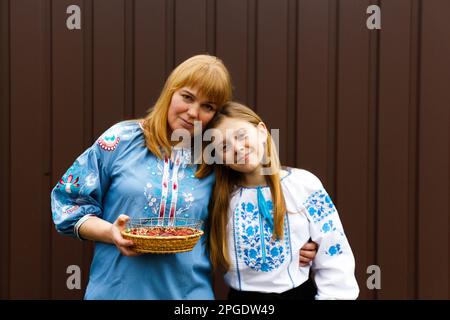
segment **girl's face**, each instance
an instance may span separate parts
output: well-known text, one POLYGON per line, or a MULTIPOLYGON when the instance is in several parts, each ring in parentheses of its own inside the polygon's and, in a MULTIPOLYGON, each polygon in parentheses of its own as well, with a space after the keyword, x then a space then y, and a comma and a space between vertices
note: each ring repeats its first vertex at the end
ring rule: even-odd
POLYGON ((267 130, 265 126, 262 122, 256 126, 244 120, 230 118, 226 117, 216 128, 221 132, 221 139, 215 144, 216 150, 222 158, 225 165, 234 170, 243 173, 252 173, 261 168, 263 156, 265 151, 265 145, 267 138, 267 130))
POLYGON ((214 116, 217 108, 215 104, 209 101, 203 96, 199 94, 196 88, 184 87, 174 92, 168 111, 168 123, 172 131, 179 129, 185 129, 189 131, 191 135, 194 133, 194 121, 200 121, 202 125, 202 130, 214 116))

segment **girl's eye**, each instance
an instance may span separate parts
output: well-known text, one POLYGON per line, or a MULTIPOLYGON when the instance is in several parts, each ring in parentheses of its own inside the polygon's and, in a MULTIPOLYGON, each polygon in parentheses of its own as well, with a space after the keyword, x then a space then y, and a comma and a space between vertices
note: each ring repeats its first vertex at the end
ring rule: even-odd
POLYGON ((211 105, 207 104, 206 104, 202 106, 204 107, 203 108, 207 110, 209 112, 214 110, 214 109, 211 105))
POLYGON ((238 132, 237 139, 241 141, 242 140, 246 138, 246 133, 244 132, 240 132, 239 134, 238 132))

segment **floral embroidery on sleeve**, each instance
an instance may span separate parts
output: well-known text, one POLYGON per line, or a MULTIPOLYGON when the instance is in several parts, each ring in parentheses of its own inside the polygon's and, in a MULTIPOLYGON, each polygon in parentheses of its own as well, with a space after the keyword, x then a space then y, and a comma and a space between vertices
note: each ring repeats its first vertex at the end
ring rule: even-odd
POLYGON ((336 212, 336 209, 331 199, 327 193, 323 190, 319 190, 308 197, 304 204, 308 214, 309 218, 315 223, 317 223, 336 212))

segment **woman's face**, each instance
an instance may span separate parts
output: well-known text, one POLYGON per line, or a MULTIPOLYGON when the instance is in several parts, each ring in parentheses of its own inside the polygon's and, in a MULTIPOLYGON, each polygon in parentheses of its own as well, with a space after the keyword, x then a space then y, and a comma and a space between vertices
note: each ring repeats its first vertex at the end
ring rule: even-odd
POLYGON ((265 144, 267 137, 267 130, 265 126, 262 122, 256 126, 246 121, 232 118, 226 118, 216 127, 220 132, 220 139, 215 144, 216 150, 220 155, 225 165, 236 171, 243 173, 251 173, 260 168, 265 150, 265 144))
POLYGON ((214 116, 217 108, 215 104, 200 94, 196 88, 184 87, 174 92, 168 111, 168 123, 172 132, 178 129, 184 129, 189 131, 191 135, 194 133, 194 121, 200 121, 202 126, 202 131, 214 116))

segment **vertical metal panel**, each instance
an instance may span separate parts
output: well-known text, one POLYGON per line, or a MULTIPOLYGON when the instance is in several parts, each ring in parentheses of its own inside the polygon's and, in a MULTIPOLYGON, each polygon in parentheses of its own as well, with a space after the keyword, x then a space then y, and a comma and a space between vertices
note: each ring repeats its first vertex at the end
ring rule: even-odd
MULTIPOLYGON (((379 121, 378 117, 379 101, 379 48, 380 30, 369 30, 369 50, 368 73, 368 101, 367 110, 368 114, 367 125, 367 175, 367 202, 365 205, 367 209, 367 227, 366 238, 368 245, 372 251, 368 256, 368 260, 366 264, 358 263, 357 268, 357 273, 364 274, 363 280, 360 280, 360 285, 363 289, 363 294, 367 294, 372 299, 376 299, 379 292, 373 289, 368 293, 369 286, 363 281, 368 277, 367 272, 369 265, 379 265, 377 253, 377 244, 376 240, 377 234, 377 195, 378 172, 377 168, 378 140, 378 129, 379 121)), ((367 5, 380 5, 380 0, 370 0, 367 5)), ((365 20, 369 16, 365 14, 365 20)))
POLYGON ((125 23, 124 0, 97 0, 93 2, 94 8, 93 45, 93 118, 94 136, 97 137, 100 135, 113 124, 123 119, 125 114, 124 106, 125 104, 125 23))
POLYGON ((125 49, 124 76, 124 114, 123 119, 131 119, 135 117, 135 96, 134 92, 135 82, 135 52, 134 54, 135 46, 135 0, 123 1, 124 9, 124 45, 125 49))
POLYGON ((48 194, 44 191, 52 189, 52 181, 51 177, 52 167, 52 107, 52 84, 53 80, 51 71, 52 67, 52 40, 51 31, 52 29, 51 0, 42 0, 42 12, 44 19, 42 34, 43 54, 42 73, 43 73, 42 106, 41 115, 43 131, 42 138, 42 178, 40 193, 42 198, 41 214, 42 244, 43 249, 42 254, 43 274, 41 275, 43 284, 41 291, 41 297, 44 298, 51 295, 51 290, 52 250, 52 230, 53 230, 51 213, 51 206, 48 200, 48 194))
POLYGON ((287 97, 287 121, 285 129, 287 146, 286 151, 286 158, 283 163, 285 165, 291 167, 297 167, 296 158, 296 140, 297 125, 296 121, 297 109, 297 45, 298 23, 297 25, 298 14, 297 9, 298 5, 296 0, 288 0, 287 35, 287 83, 286 87, 287 97))
MULTIPOLYGON (((65 12, 70 5, 78 5, 81 10, 81 22, 85 19, 84 13, 87 11, 82 0, 74 1, 64 0, 52 2, 52 114, 52 187, 56 185, 63 175, 85 148, 84 135, 85 130, 84 105, 84 43, 83 35, 85 31, 82 24, 81 30, 76 29, 70 30, 66 27, 66 21, 70 15, 65 12)), ((68 290, 66 280, 68 276, 66 272, 68 266, 75 265, 82 267, 83 263, 83 249, 82 242, 58 235, 52 227, 52 268, 51 277, 53 298, 82 298, 82 290, 68 290)))
POLYGON ((245 104, 249 104, 247 96, 247 83, 248 79, 247 66, 254 62, 248 60, 248 43, 249 39, 248 28, 248 8, 247 1, 237 0, 218 0, 216 6, 217 10, 216 41, 216 53, 224 62, 231 74, 234 88, 233 95, 234 99, 245 104))
POLYGON ((288 55, 287 51, 288 5, 288 0, 273 1, 267 0, 258 1, 257 20, 257 41, 256 45, 257 57, 257 79, 256 86, 257 90, 256 99, 256 109, 261 117, 268 124, 269 128, 279 130, 279 152, 281 161, 285 163, 287 156, 287 133, 285 129, 288 121, 287 112, 288 103, 287 94, 287 59, 288 55))
POLYGON ((175 54, 175 64, 177 65, 191 56, 198 54, 204 54, 207 50, 207 39, 206 26, 207 22, 206 15, 206 0, 175 0, 175 46, 174 50, 175 54))
POLYGON ((166 43, 167 39, 166 18, 166 1, 162 0, 156 1, 136 0, 135 9, 135 64, 134 69, 135 75, 134 80, 135 108, 135 117, 143 117, 148 109, 155 103, 164 84, 165 80, 166 43))
POLYGON ((324 179, 324 183, 331 196, 335 198, 336 194, 336 173, 337 141, 337 102, 338 92, 337 88, 338 84, 338 63, 339 53, 338 49, 339 45, 339 39, 338 6, 339 2, 329 0, 328 7, 328 74, 328 86, 327 90, 328 100, 328 123, 327 162, 327 174, 324 179))
POLYGON ((11 181, 10 174, 10 101, 10 54, 9 37, 10 33, 9 26, 10 23, 9 16, 10 11, 9 6, 9 1, 3 0, 0 3, 0 98, 0 136, 0 174, 2 178, 0 181, 0 201, 1 205, 0 210, 0 215, 2 222, 0 225, 0 259, 3 263, 0 263, 0 299, 7 299, 9 295, 10 251, 10 217, 11 213, 10 202, 10 185, 11 181))
POLYGON ((165 65, 166 69, 166 76, 167 78, 173 69, 174 69, 175 65, 175 17, 176 19, 175 2, 177 0, 165 0, 166 4, 166 11, 165 15, 166 23, 165 22, 166 27, 166 31, 165 35, 166 43, 165 47, 166 51, 166 58, 165 56, 166 61, 165 65))
POLYGON ((247 76, 247 97, 246 102, 251 106, 257 111, 256 99, 257 93, 256 85, 257 81, 257 38, 257 12, 258 4, 257 0, 247 0, 247 40, 248 38, 247 47, 247 66, 246 70, 247 76))
POLYGON ((50 233, 41 226, 48 216, 48 212, 43 212, 44 202, 48 202, 48 194, 42 191, 42 186, 48 182, 48 170, 46 161, 48 151, 46 142, 49 138, 46 126, 48 117, 49 67, 47 41, 43 35, 48 35, 46 24, 49 20, 49 9, 44 1, 19 1, 10 1, 11 33, 10 51, 11 55, 11 83, 10 109, 11 129, 10 133, 13 138, 11 145, 11 158, 10 169, 11 175, 10 194, 11 198, 10 237, 10 298, 43 298, 47 294, 48 282, 49 262, 48 258, 50 233))
POLYGON ((370 141, 368 126, 370 121, 369 98, 369 63, 370 59, 369 42, 369 32, 366 26, 366 15, 363 14, 368 6, 368 1, 341 0, 339 4, 339 29, 338 76, 337 135, 337 185, 336 196, 338 208, 356 259, 356 273, 361 291, 360 298, 372 298, 372 294, 365 286, 367 265, 375 264, 374 249, 374 242, 371 236, 373 232, 373 208, 368 208, 368 191, 370 182, 368 169, 369 161, 369 148, 374 148, 374 141, 370 141))
POLYGON ((206 0, 206 8, 205 12, 206 20, 206 27, 205 25, 206 33, 206 52, 212 55, 216 55, 216 12, 217 0, 206 0))
POLYGON ((300 0, 298 7, 298 40, 297 73, 298 82, 297 87, 297 95, 296 146, 298 166, 310 170, 320 178, 328 190, 332 177, 327 176, 329 159, 334 159, 334 152, 328 148, 329 142, 329 132, 334 130, 334 119, 329 118, 329 114, 336 107, 333 100, 335 93, 329 90, 330 69, 334 68, 335 60, 329 60, 329 52, 332 51, 334 57, 337 52, 330 41, 333 37, 333 33, 337 32, 336 26, 329 27, 330 16, 335 15, 336 11, 330 11, 330 2, 326 0, 300 0))
POLYGON ((417 278, 418 256, 417 252, 418 242, 417 222, 418 218, 418 124, 418 113, 420 85, 419 77, 420 67, 420 54, 420 24, 421 26, 420 4, 421 0, 413 0, 411 7, 410 53, 410 76, 409 80, 410 88, 409 100, 410 102, 408 115, 409 127, 408 152, 408 209, 409 213, 408 226, 409 239, 408 252, 408 256, 410 260, 408 264, 408 298, 417 298, 418 294, 417 278))
POLYGON ((411 50, 417 49, 412 46, 410 25, 416 22, 411 20, 411 2, 407 0, 383 2, 383 13, 382 22, 383 34, 380 45, 380 75, 378 143, 378 200, 377 215, 378 219, 377 248, 378 261, 382 271, 382 289, 379 293, 379 297, 383 299, 399 299, 407 297, 413 298, 414 292, 408 286, 408 273, 410 265, 414 265, 415 257, 410 255, 408 248, 415 243, 409 231, 409 223, 410 219, 414 220, 414 211, 409 208, 409 200, 408 185, 411 159, 409 158, 410 112, 416 112, 410 108, 410 100, 411 84, 409 80, 411 70, 417 66, 411 63, 411 50), (399 278, 399 274, 405 275, 399 278))
POLYGON ((421 89, 420 93, 419 124, 419 211, 418 228, 419 244, 418 248, 419 260, 418 274, 419 298, 426 299, 431 299, 435 298, 448 299, 449 269, 449 205, 448 201, 449 193, 449 160, 448 137, 450 94, 448 87, 450 80, 450 38, 448 32, 450 28, 450 21, 447 15, 450 9, 450 3, 444 0, 422 1, 422 14, 420 76, 421 89))

